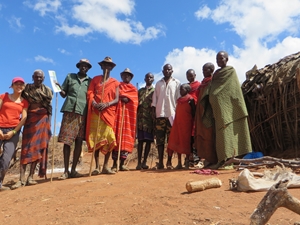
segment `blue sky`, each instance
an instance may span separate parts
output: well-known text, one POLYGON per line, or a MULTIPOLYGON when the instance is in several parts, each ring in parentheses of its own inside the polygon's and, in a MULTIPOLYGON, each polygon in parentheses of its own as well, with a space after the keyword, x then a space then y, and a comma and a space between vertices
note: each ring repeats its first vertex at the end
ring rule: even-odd
MULTIPOLYGON (((88 74, 91 78, 102 73, 98 63, 106 56, 110 56, 117 65, 112 72, 112 76, 120 81, 120 74, 127 66, 134 73, 133 84, 143 85, 144 75, 148 72, 152 72, 157 80, 162 77, 161 71, 164 64, 169 62, 173 67, 173 76, 179 79, 182 83, 186 82, 185 72, 192 67, 196 71, 198 80, 202 80, 202 65, 207 62, 213 62, 216 67, 215 59, 216 53, 222 49, 229 53, 229 65, 235 66, 241 83, 245 80, 245 72, 251 69, 255 64, 260 68, 276 62, 285 56, 299 51, 300 41, 299 29, 300 13, 300 0, 291 0, 287 1, 277 0, 177 0, 42 0, 2 1, 0 3, 0 52, 2 71, 0 86, 2 92, 10 92, 9 86, 13 77, 20 76, 24 78, 26 82, 32 82, 31 77, 35 69, 42 69, 46 75, 45 84, 51 86, 47 70, 55 70, 60 84, 69 72, 77 72, 76 63, 82 58, 88 58, 93 66, 88 74)), ((57 120, 57 132, 61 118, 60 110, 63 100, 59 95, 58 100, 57 120)))

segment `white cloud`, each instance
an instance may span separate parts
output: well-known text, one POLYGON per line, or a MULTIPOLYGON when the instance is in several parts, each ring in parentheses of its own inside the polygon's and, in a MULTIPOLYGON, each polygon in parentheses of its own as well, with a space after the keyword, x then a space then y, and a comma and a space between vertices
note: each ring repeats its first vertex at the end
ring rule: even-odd
POLYGON ((12 16, 7 20, 11 28, 19 32, 20 30, 24 28, 24 26, 21 22, 21 18, 20 17, 12 16))
POLYGON ((62 49, 58 48, 58 51, 63 54, 68 55, 72 54, 71 53, 64 49, 62 49))
POLYGON ((67 9, 62 6, 59 0, 55 0, 52 5, 50 0, 39 0, 35 5, 31 5, 30 7, 39 11, 42 16, 50 12, 55 13, 55 17, 60 23, 60 25, 56 26, 56 31, 65 33, 66 35, 85 36, 92 33, 101 33, 107 36, 117 42, 140 44, 141 42, 157 38, 160 35, 164 35, 163 29, 161 25, 152 26, 145 28, 141 22, 134 19, 132 19, 134 10, 134 0, 113 0, 109 1, 105 0, 73 0, 77 4, 72 5, 67 9), (57 12, 59 6, 61 6, 59 12, 57 12))
POLYGON ((33 29, 33 31, 34 33, 41 30, 40 28, 35 26, 33 29))
MULTIPOLYGON (((280 59, 288 55, 299 51, 300 42, 300 38, 294 36, 299 33, 300 9, 300 0, 290 0, 287 5, 286 1, 276 0, 268 1, 262 0, 221 0, 219 4, 215 9, 211 9, 206 6, 201 7, 194 15, 202 22, 203 19, 210 19, 217 24, 229 23, 232 32, 236 33, 242 40, 242 46, 231 46, 232 50, 229 54, 229 60, 228 65, 234 66, 241 82, 245 81, 245 73, 252 68, 255 64, 260 68, 264 67, 265 65, 275 63, 280 59)), ((165 63, 169 63, 173 65, 174 73, 174 77, 180 78, 181 82, 186 82, 185 71, 191 67, 196 70, 198 80, 202 80, 202 66, 205 62, 212 61, 216 65, 215 59, 217 52, 207 49, 198 49, 191 47, 186 47, 182 49, 175 49, 166 55, 165 63)), ((219 41, 221 47, 227 41, 223 39, 219 41)))
POLYGON ((34 59, 36 62, 45 62, 55 64, 53 59, 49 58, 39 55, 37 56, 35 56, 34 59))
MULTIPOLYGON (((196 73, 196 79, 200 81, 203 79, 202 68, 203 65, 208 62, 215 63, 216 52, 212 50, 203 48, 204 49, 197 49, 193 47, 185 47, 181 50, 182 49, 175 49, 170 52, 169 53, 166 57, 164 64, 168 63, 172 65, 173 69, 173 74, 172 76, 178 79, 183 83, 187 83, 188 82, 186 78, 186 71, 189 69, 194 69, 196 73)), ((161 74, 160 79, 162 76, 161 74)))
POLYGON ((195 12, 195 16, 199 19, 205 19, 209 17, 211 13, 211 9, 209 8, 205 5, 206 6, 204 6, 197 11, 195 12))
POLYGON ((22 3, 26 5, 31 8, 32 8, 36 11, 38 11, 41 16, 45 16, 46 14, 47 13, 52 12, 50 13, 55 13, 57 12, 59 7, 61 7, 61 0, 36 0, 34 4, 31 3, 31 1, 25 1, 22 3))

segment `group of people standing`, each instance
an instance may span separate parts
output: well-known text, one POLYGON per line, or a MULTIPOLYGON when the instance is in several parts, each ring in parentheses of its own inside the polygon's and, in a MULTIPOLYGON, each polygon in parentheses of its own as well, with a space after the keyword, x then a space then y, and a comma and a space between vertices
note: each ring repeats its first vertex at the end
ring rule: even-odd
MULTIPOLYGON (((78 73, 69 73, 62 84, 55 83, 61 90, 60 94, 65 100, 61 110, 63 116, 58 141, 63 143, 64 172, 58 179, 74 178, 84 176, 75 170, 81 154, 83 140, 87 142, 88 150, 94 154, 95 168, 90 175, 105 174, 115 174, 118 170, 125 171, 130 169, 124 164, 128 154, 132 152, 137 136, 138 142, 137 150, 138 156, 136 170, 148 169, 147 160, 152 143, 155 139, 158 152, 158 162, 155 169, 164 169, 164 156, 166 143, 168 156, 166 165, 167 169, 176 169, 189 168, 190 164, 196 165, 200 160, 204 161, 204 166, 215 169, 220 167, 229 158, 251 152, 251 144, 247 119, 247 111, 237 76, 233 67, 227 66, 228 56, 226 52, 222 51, 217 54, 217 63, 220 68, 214 72, 214 64, 206 63, 203 67, 204 79, 200 82, 196 80, 196 72, 190 68, 186 73, 188 83, 181 84, 179 80, 172 77, 173 69, 170 64, 164 65, 162 72, 164 77, 153 86, 154 77, 152 73, 147 73, 144 80, 147 85, 139 90, 130 83, 134 75, 127 67, 121 74, 121 82, 111 76, 111 72, 116 65, 109 56, 99 63, 103 73, 91 79, 86 73, 92 66, 87 59, 81 59, 76 65, 78 73), (171 166, 174 152, 178 155, 178 163, 176 167, 171 166), (71 171, 68 167, 72 145, 74 149, 71 171), (104 162, 101 170, 99 159, 100 151, 104 156, 104 162), (186 155, 184 165, 182 161, 182 153, 186 155), (112 167, 109 166, 110 155, 113 161, 112 167)), ((39 177, 46 176, 48 146, 51 135, 50 125, 52 110, 51 104, 52 96, 52 91, 43 84, 45 74, 40 70, 35 70, 33 76, 33 84, 25 84, 24 80, 20 77, 13 78, 12 84, 13 94, 0 94, 0 145, 3 145, 3 152, 0 158, 0 190, 10 189, 2 185, 4 177, 14 153, 22 126, 24 125, 22 141, 20 175, 19 181, 10 188, 14 189, 26 185, 33 185, 37 183, 33 178, 34 172, 39 162, 39 177), (25 179, 26 164, 30 164, 29 176, 25 179)))

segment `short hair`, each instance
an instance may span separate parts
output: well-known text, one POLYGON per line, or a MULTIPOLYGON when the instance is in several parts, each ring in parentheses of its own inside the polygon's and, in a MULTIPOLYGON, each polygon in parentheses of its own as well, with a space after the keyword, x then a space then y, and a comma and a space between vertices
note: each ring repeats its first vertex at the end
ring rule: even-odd
POLYGON ((43 70, 40 69, 36 69, 33 74, 34 75, 36 73, 40 73, 44 76, 43 77, 45 76, 43 70))
POLYGON ((183 84, 180 86, 185 89, 187 92, 188 94, 191 90, 191 86, 187 83, 183 84))

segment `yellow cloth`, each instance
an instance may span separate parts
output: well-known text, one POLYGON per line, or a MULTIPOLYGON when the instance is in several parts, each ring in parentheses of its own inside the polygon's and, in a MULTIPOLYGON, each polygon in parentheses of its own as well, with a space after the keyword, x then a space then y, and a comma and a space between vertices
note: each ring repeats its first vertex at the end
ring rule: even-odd
POLYGON ((89 132, 87 136, 88 136, 89 146, 90 144, 89 152, 92 152, 96 142, 96 145, 95 150, 99 150, 104 154, 106 154, 114 149, 116 145, 116 141, 115 134, 112 128, 105 123, 93 110, 91 113, 90 122, 90 128, 88 132, 89 132), (98 124, 98 129, 97 127, 98 124))

